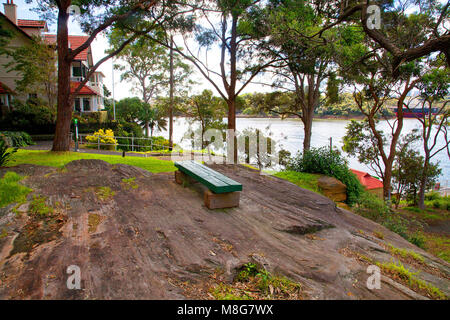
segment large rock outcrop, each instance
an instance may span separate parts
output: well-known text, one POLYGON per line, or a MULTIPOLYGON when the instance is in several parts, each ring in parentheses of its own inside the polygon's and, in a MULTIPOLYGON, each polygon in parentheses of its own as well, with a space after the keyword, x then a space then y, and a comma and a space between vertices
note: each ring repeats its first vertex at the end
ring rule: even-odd
MULTIPOLYGON (((222 210, 209 210, 204 206, 202 189, 198 184, 185 188, 175 183, 173 174, 152 174, 140 169, 123 165, 111 165, 97 160, 82 160, 69 163, 64 170, 53 168, 26 165, 0 170, 0 175, 10 169, 29 177, 22 182, 33 189, 33 194, 45 197, 47 204, 54 208, 54 218, 46 222, 53 233, 45 233, 46 238, 36 238, 30 230, 41 230, 42 224, 32 224, 32 219, 26 214, 27 204, 15 209, 14 205, 0 209, 0 230, 5 230, 6 235, 0 239, 0 299, 180 299, 193 297, 178 283, 187 283, 201 287, 209 281, 211 275, 218 270, 230 275, 239 267, 250 261, 255 261, 274 274, 282 275, 302 284, 308 299, 412 299, 427 298, 384 276, 380 290, 369 290, 366 285, 367 265, 359 255, 381 262, 394 259, 386 248, 387 243, 416 251, 423 255, 429 268, 424 268, 418 276, 449 294, 449 264, 412 245, 398 235, 371 221, 339 208, 329 199, 274 177, 261 175, 250 169, 239 166, 213 165, 212 168, 243 184, 240 207, 222 210), (66 268, 71 265, 79 266, 81 271, 81 290, 69 290, 66 286, 67 277, 66 268), (26 246, 18 246, 18 238, 36 242, 26 246), (374 231, 385 234, 383 241, 373 235, 374 231)), ((196 297, 209 299, 208 291, 200 291, 196 297)))
POLYGON ((346 192, 347 188, 345 184, 333 177, 321 176, 318 180, 318 185, 324 195, 334 201, 339 202, 345 202, 347 198, 346 192))

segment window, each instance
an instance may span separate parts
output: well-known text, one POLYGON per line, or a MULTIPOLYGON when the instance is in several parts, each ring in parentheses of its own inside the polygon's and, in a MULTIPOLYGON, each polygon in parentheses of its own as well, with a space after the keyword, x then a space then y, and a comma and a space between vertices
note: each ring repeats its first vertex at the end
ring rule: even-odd
POLYGON ((91 111, 90 100, 89 98, 83 98, 83 111, 91 111))
POLYGON ((74 110, 78 112, 81 112, 80 99, 76 98, 74 100, 75 104, 74 106, 74 110))
POLYGON ((73 66, 73 76, 76 77, 81 77, 82 75, 82 68, 80 67, 73 66))

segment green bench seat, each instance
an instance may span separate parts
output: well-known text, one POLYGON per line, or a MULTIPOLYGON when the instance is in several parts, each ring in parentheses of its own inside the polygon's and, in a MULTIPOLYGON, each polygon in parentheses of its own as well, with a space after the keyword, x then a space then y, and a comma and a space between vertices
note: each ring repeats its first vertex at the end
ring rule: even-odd
POLYGON ((241 184, 210 168, 192 160, 187 161, 180 161, 174 163, 175 167, 179 169, 183 173, 187 175, 206 186, 211 191, 216 194, 229 193, 231 192, 242 191, 242 184, 241 184))

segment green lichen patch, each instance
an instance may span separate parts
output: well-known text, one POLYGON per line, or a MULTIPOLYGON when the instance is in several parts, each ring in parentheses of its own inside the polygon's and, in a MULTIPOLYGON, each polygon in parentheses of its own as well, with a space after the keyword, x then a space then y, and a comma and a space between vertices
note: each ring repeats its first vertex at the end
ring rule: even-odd
POLYGON ((136 180, 136 177, 131 177, 133 178, 123 179, 122 180, 122 184, 123 188, 128 190, 133 189, 137 189, 139 186, 135 180, 136 180))

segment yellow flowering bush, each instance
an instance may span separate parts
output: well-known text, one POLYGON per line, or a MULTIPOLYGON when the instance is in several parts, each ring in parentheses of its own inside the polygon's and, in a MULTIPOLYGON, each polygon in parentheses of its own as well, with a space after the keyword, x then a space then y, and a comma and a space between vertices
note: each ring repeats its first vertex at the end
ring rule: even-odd
POLYGON ((93 148, 98 146, 98 142, 100 142, 100 148, 103 149, 109 150, 113 150, 115 149, 115 145, 117 145, 117 141, 114 136, 114 132, 110 129, 105 130, 101 129, 97 131, 92 135, 87 136, 86 139, 91 144, 88 144, 88 147, 93 148), (109 144, 107 145, 101 145, 103 144, 109 144))

